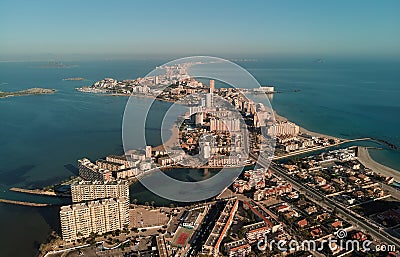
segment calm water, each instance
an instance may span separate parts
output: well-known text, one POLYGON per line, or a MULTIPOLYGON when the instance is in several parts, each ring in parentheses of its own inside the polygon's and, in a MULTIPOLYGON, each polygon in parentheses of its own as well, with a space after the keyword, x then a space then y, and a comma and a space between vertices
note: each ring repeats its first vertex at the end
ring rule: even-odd
MULTIPOLYGON (((136 60, 134 61, 114 61, 76 62, 77 67, 62 69, 50 68, 46 69, 34 68, 44 63, 0 63, 0 90, 5 91, 21 90, 31 87, 45 87, 58 89, 55 95, 29 96, 0 99, 0 198, 58 203, 64 203, 69 200, 10 193, 7 189, 14 186, 29 187, 37 187, 48 185, 76 174, 76 160, 85 157, 95 160, 111 153, 122 154, 121 129, 122 116, 127 97, 109 97, 79 93, 73 89, 78 86, 89 85, 94 81, 107 77, 119 79, 127 79, 145 75, 156 66, 166 62, 153 60, 136 60), (61 81, 68 77, 85 77, 87 81, 61 81)), ((272 101, 273 107, 281 114, 309 129, 337 136, 349 138, 372 136, 400 145, 398 112, 400 114, 400 67, 398 63, 371 62, 369 63, 341 62, 317 64, 309 60, 292 62, 272 61, 245 62, 240 64, 245 67, 263 84, 271 84, 284 93, 276 94, 272 101)), ((32 256, 39 243, 45 239, 50 230, 58 228, 57 208, 33 208, 0 204, 0 226, 5 233, 0 234, 0 256, 32 256)), ((372 156, 386 165, 400 169, 400 155, 398 151, 383 150, 372 152, 372 156)), ((154 201, 161 205, 170 203, 150 194, 139 184, 131 188, 132 198, 138 198, 139 202, 154 201)), ((159 144, 158 116, 149 122, 147 134, 151 144, 155 145, 159 144)), ((198 170, 186 170, 177 175, 180 179, 203 178, 198 170)), ((146 104, 149 99, 141 98, 138 102, 138 111, 146 104)), ((168 103, 157 103, 160 110, 168 107, 168 103)))
MULTIPOLYGON (((328 61, 324 64, 295 62, 289 64, 272 62, 256 63, 248 63, 247 67, 260 83, 276 85, 277 90, 289 93, 275 94, 272 103, 273 107, 282 115, 308 129, 339 137, 348 138, 374 137, 388 141, 400 147, 400 121, 399 117, 400 109, 400 63, 378 61, 374 62, 332 62, 328 61), (294 94, 293 90, 301 90, 294 94)), ((396 169, 400 170, 400 151, 386 150, 371 151, 371 156, 378 161, 396 169)))

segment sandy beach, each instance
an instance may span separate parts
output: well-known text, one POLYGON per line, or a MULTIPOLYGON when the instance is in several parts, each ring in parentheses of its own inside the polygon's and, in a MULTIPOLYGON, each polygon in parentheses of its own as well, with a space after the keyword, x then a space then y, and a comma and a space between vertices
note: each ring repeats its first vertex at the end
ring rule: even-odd
POLYGON ((169 146, 167 147, 172 147, 179 144, 179 130, 177 125, 175 123, 171 128, 170 130, 172 134, 168 140, 166 141, 164 145, 169 146))
POLYGON ((400 182, 400 172, 396 170, 389 167, 383 165, 373 160, 370 155, 367 148, 365 147, 358 147, 358 158, 361 163, 366 167, 372 169, 375 173, 380 174, 387 177, 393 177, 396 182, 400 182))
POLYGON ((168 146, 166 147, 171 148, 174 146, 179 145, 179 137, 178 139, 179 134, 179 130, 176 124, 174 124, 170 129, 171 133, 172 133, 168 140, 161 145, 157 146, 152 149, 156 150, 160 150, 164 149, 164 146, 168 146))
MULTIPOLYGON (((179 134, 179 130, 176 124, 175 124, 170 128, 171 133, 172 133, 170 137, 164 144, 170 148, 174 146, 179 145, 179 137, 178 139, 179 134)), ((345 139, 339 138, 332 136, 310 131, 300 126, 299 126, 301 134, 302 133, 308 134, 315 137, 324 137, 332 139, 339 139, 343 141, 348 141, 345 139)), ((288 119, 274 112, 275 117, 276 121, 288 121, 288 119)), ((162 144, 158 146, 152 148, 156 150, 160 150, 164 149, 162 144)), ((315 149, 314 150, 310 149, 310 151, 314 151, 315 149)))
MULTIPOLYGON (((314 137, 325 137, 331 139, 337 139, 344 140, 346 139, 339 138, 332 136, 323 134, 316 132, 310 131, 300 126, 299 125, 300 131, 301 133, 308 134, 314 137)), ((278 121, 288 121, 288 119, 280 115, 275 111, 274 110, 275 120, 278 121)))

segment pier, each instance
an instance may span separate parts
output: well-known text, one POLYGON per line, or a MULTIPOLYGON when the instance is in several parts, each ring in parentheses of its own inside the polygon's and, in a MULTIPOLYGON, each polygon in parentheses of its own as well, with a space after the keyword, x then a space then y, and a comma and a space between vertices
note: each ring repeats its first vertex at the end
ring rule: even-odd
POLYGON ((4 199, 0 199, 0 203, 4 203, 11 204, 27 206, 34 207, 43 207, 50 206, 50 204, 42 203, 36 203, 20 201, 10 200, 4 199))
POLYGON ((46 191, 41 189, 27 189, 15 187, 11 188, 8 190, 15 192, 31 194, 40 195, 50 196, 61 197, 71 197, 71 195, 70 194, 58 193, 50 191, 46 191))

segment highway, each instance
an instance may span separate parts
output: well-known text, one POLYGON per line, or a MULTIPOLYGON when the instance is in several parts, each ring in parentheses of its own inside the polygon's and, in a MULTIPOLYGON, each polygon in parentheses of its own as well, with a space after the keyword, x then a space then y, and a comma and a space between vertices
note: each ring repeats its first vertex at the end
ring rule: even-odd
MULTIPOLYGON (((320 204, 328 207, 332 210, 336 208, 337 212, 341 214, 346 220, 352 224, 355 224, 363 229, 368 233, 383 242, 387 244, 391 244, 396 246, 396 249, 400 249, 400 240, 394 237, 381 228, 379 225, 371 223, 373 222, 349 209, 348 209, 337 202, 333 200, 328 198, 321 192, 317 190, 299 182, 287 174, 287 171, 275 163, 271 162, 269 166, 270 170, 292 184, 293 187, 300 191, 305 191, 307 195, 315 200, 320 204)), ((258 160, 257 163, 265 168, 268 168, 268 163, 264 160, 258 160)), ((249 154, 253 159, 257 160, 259 158, 253 153, 249 154)))

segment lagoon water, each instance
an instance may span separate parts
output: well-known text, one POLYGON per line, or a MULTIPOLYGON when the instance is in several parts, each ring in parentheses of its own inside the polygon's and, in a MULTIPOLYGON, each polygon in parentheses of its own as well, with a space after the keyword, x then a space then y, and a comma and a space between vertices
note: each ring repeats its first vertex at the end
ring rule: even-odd
MULTIPOLYGON (((95 160, 112 153, 122 154, 121 126, 123 113, 127 97, 112 97, 76 92, 74 88, 92 83, 105 77, 112 77, 118 79, 130 79, 145 75, 155 67, 166 61, 165 60, 152 60, 85 61, 70 63, 76 65, 69 68, 38 68, 45 63, 23 62, 0 62, 0 91, 14 91, 34 87, 42 87, 58 89, 54 95, 24 96, 0 99, 0 198, 55 203, 67 203, 69 199, 56 199, 9 192, 8 188, 16 186, 34 188, 52 184, 76 174, 76 160, 85 157, 95 160), (85 81, 62 81, 69 77, 85 77, 85 81)), ((372 137, 383 139, 400 146, 400 84, 400 63, 380 61, 332 61, 328 60, 324 63, 314 63, 311 58, 294 61, 270 60, 259 60, 255 62, 237 62, 246 68, 263 84, 274 85, 279 92, 273 96, 272 105, 278 113, 308 129, 345 138, 372 137)), ((33 256, 39 243, 43 241, 51 230, 58 229, 57 208, 37 208, 0 204, 0 226, 3 233, 0 236, 0 256, 33 256)), ((400 152, 386 149, 371 152, 372 157, 378 161, 393 168, 400 170, 400 152)), ((132 198, 137 198, 141 202, 158 200, 160 205, 169 203, 153 196, 140 185, 135 185, 131 190, 132 198)), ((160 143, 156 117, 149 125, 147 133, 150 144, 155 145, 160 143)), ((197 170, 186 170, 180 178, 185 179, 192 177, 201 179, 201 175, 197 170)), ((138 98, 138 110, 143 106, 151 100, 144 98, 138 98)), ((160 109, 168 108, 168 103, 156 103, 160 109)))

